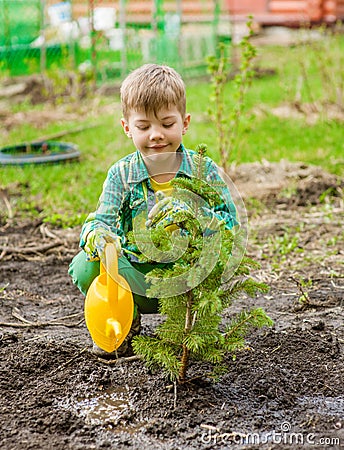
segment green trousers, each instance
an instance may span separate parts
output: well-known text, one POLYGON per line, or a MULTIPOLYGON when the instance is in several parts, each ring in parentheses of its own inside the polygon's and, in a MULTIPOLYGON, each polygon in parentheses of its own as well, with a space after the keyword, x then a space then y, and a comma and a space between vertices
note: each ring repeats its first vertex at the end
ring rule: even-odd
MULTIPOLYGON (((149 286, 145 279, 145 274, 149 272, 154 268, 166 266, 163 264, 133 263, 128 261, 126 257, 123 256, 118 259, 118 273, 125 278, 129 285, 132 291, 135 306, 135 310, 139 310, 143 314, 158 313, 158 299, 146 297, 146 291, 149 286)), ((94 261, 91 262, 86 260, 86 253, 82 250, 73 259, 69 267, 69 274, 72 278, 73 282, 85 296, 92 282, 100 274, 100 261, 94 261)))

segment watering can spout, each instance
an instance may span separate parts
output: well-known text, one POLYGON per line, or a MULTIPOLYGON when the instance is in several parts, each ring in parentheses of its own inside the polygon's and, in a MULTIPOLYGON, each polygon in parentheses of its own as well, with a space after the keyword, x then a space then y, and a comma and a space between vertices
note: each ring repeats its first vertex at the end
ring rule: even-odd
POLYGON ((121 324, 118 320, 111 318, 110 317, 107 321, 106 330, 106 335, 110 337, 110 336, 114 334, 116 340, 120 340, 122 336, 122 328, 121 324))

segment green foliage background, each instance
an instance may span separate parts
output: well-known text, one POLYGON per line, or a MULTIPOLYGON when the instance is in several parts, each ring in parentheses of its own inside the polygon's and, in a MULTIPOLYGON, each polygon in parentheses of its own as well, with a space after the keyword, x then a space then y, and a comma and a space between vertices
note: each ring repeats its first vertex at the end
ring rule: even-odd
MULTIPOLYGON (((279 118, 271 113, 271 108, 283 104, 292 104, 300 94, 302 103, 314 100, 326 102, 331 94, 330 85, 336 86, 343 99, 343 73, 344 37, 340 35, 332 38, 324 38, 313 44, 288 47, 267 46, 259 48, 256 64, 262 71, 273 70, 273 72, 254 79, 248 94, 240 132, 240 141, 236 151, 231 156, 231 161, 237 164, 262 160, 277 161, 284 159, 320 165, 326 170, 344 176, 343 154, 343 121, 327 119, 323 114, 315 124, 309 124, 306 119, 279 118), (301 74, 306 69, 308 90, 303 86, 299 94, 298 87, 301 74), (331 63, 331 79, 326 81, 326 72, 331 63)), ((81 162, 64 165, 20 167, 0 167, 0 187, 13 195, 13 206, 15 213, 41 217, 45 220, 65 226, 81 224, 88 212, 95 208, 107 170, 113 162, 133 151, 132 141, 125 137, 120 125, 120 110, 118 93, 100 98, 100 102, 111 106, 104 112, 96 115, 82 113, 74 121, 41 124, 39 129, 29 124, 16 125, 8 132, 0 133, 0 146, 11 145, 32 140, 67 129, 71 130, 83 124, 88 125, 99 124, 80 133, 67 136, 60 140, 71 141, 78 145, 82 153, 81 162)), ((208 155, 219 163, 219 156, 216 149, 216 130, 207 113, 211 91, 209 81, 197 82, 187 81, 188 110, 192 116, 191 126, 183 141, 187 148, 194 148, 201 141, 208 145, 208 155)), ((7 106, 14 112, 41 110, 49 106, 23 103, 7 106)), ((80 108, 91 110, 92 106, 89 99, 86 103, 74 103, 64 105, 66 112, 80 112, 80 108)), ((231 105, 233 89, 229 81, 226 91, 226 101, 231 105)))

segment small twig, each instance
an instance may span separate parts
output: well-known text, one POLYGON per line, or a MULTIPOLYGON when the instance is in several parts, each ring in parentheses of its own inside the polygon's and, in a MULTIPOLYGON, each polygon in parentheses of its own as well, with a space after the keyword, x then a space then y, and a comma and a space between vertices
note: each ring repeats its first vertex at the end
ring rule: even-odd
POLYGON ((84 315, 84 312, 77 312, 79 313, 75 313, 61 317, 53 319, 52 319, 48 322, 52 323, 59 320, 63 320, 77 317, 81 315, 84 315))
POLYGON ((13 213, 10 203, 6 195, 2 190, 1 193, 1 197, 7 209, 8 213, 8 219, 12 220, 14 216, 13 213))
POLYGON ((270 351, 270 355, 271 354, 280 349, 282 345, 280 345, 274 348, 274 349, 270 351))
POLYGON ((5 249, 3 250, 2 251, 0 255, 0 260, 3 259, 3 258, 6 254, 6 250, 5 249))
POLYGON ((337 289, 344 290, 344 286, 340 286, 335 284, 333 280, 331 280, 331 283, 333 287, 337 289))
POLYGON ((331 391, 333 391, 333 389, 329 386, 325 384, 323 386, 327 388, 331 391))
MULTIPOLYGON (((77 312, 79 313, 75 313, 68 315, 64 316, 49 320, 47 323, 51 323, 52 324, 57 322, 55 321, 59 321, 63 320, 77 317, 81 315, 84 315, 84 312, 77 312)), ((21 316, 18 309, 16 308, 15 307, 16 311, 12 311, 12 316, 23 322, 27 324, 33 325, 35 323, 33 322, 28 320, 21 316)))
POLYGON ((43 237, 48 237, 54 239, 58 239, 58 238, 54 233, 50 231, 46 225, 44 223, 40 225, 40 231, 43 237))
POLYGON ((344 343, 344 339, 339 338, 335 333, 331 332, 329 333, 334 336, 339 342, 344 343))
POLYGON ((69 318, 74 317, 84 313, 79 313, 50 320, 46 322, 31 322, 21 316, 17 313, 13 312, 12 315, 19 320, 24 323, 0 322, 0 326, 6 327, 21 328, 36 328, 48 326, 61 326, 70 327, 70 328, 79 326, 84 320, 84 318, 77 322, 71 323, 57 322, 69 318))
POLYGON ((0 251, 4 251, 7 253, 23 254, 34 253, 44 252, 52 248, 59 246, 63 244, 63 242, 59 240, 48 244, 40 245, 42 246, 22 247, 16 247, 0 246, 0 251))
POLYGON ((108 360, 98 357, 100 358, 97 358, 98 361, 108 365, 115 365, 119 364, 123 362, 130 362, 140 360, 143 358, 139 355, 133 355, 135 356, 117 358, 117 359, 108 360))
POLYGON ((74 323, 69 324, 57 322, 54 323, 48 322, 22 323, 2 322, 0 322, 0 326, 4 327, 23 328, 38 328, 48 326, 61 326, 70 327, 70 328, 79 326, 84 320, 83 318, 81 321, 74 323))
POLYGON ((33 322, 30 321, 21 316, 18 312, 12 311, 12 316, 17 319, 26 324, 33 325, 33 322))
POLYGON ((3 258, 6 254, 7 253, 6 248, 8 242, 8 238, 6 238, 5 248, 3 249, 0 255, 0 260, 3 259, 3 258))
POLYGON ((29 339, 25 340, 25 343, 31 342, 37 340, 48 336, 48 334, 44 334, 46 335, 38 335, 29 339))
POLYGON ((295 278, 291 276, 290 279, 294 281, 297 285, 298 289, 299 288, 301 295, 304 299, 309 299, 309 293, 304 290, 301 282, 295 278))
POLYGON ((174 381, 174 401, 173 406, 174 404, 174 409, 178 408, 177 407, 177 383, 178 382, 174 381))

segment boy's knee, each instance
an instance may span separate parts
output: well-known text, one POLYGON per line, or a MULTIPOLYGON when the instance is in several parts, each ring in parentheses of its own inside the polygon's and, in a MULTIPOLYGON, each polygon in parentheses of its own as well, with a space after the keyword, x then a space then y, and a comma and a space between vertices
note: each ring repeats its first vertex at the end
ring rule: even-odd
MULTIPOLYGON (((139 311, 143 313, 156 313, 158 310, 158 300, 149 298, 146 297, 146 290, 148 286, 145 280, 145 275, 132 266, 130 262, 124 257, 119 257, 118 264, 119 274, 127 280, 132 291, 134 302, 139 311)), ((82 293, 86 296, 88 290, 92 282, 100 273, 100 261, 87 261, 86 257, 86 253, 82 250, 74 257, 69 267, 68 272, 74 283, 82 293)))
POLYGON ((86 260, 86 253, 82 250, 74 257, 69 267, 68 273, 71 277, 73 282, 85 296, 92 282, 99 274, 100 270, 100 266, 99 261, 93 261, 91 262, 86 260))

